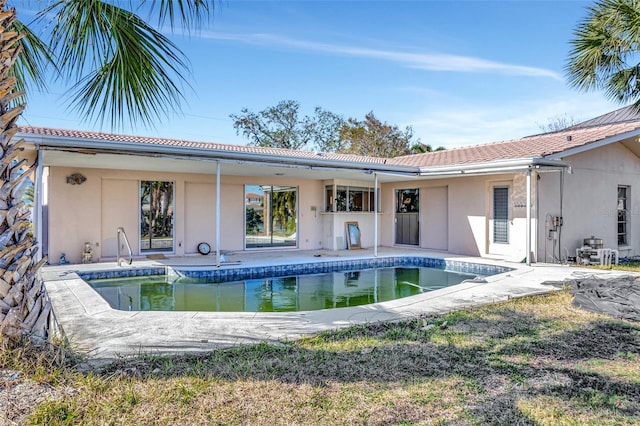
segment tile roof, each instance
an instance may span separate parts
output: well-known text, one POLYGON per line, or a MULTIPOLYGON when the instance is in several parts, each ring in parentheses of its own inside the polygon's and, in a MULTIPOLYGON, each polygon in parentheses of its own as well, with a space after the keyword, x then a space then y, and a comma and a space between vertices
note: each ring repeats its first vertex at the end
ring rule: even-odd
POLYGON ((426 168, 484 163, 502 160, 541 158, 598 142, 610 137, 623 134, 640 129, 640 114, 631 107, 626 107, 581 123, 561 131, 535 135, 513 140, 450 149, 441 151, 403 156, 388 159, 362 156, 350 154, 322 153, 263 147, 202 142, 162 138, 157 138, 75 130, 69 130, 27 126, 20 127, 20 132, 28 134, 100 142, 129 143, 140 144, 144 146, 175 147, 177 153, 182 148, 200 149, 203 155, 221 153, 231 153, 253 154, 264 158, 273 157, 312 160, 320 165, 324 162, 338 162, 426 168))
POLYGON ((374 164, 384 164, 386 159, 349 154, 325 153, 319 153, 311 151, 293 150, 281 148, 274 148, 204 142, 189 141, 185 140, 116 134, 76 130, 71 130, 29 126, 19 126, 19 132, 32 135, 84 140, 100 142, 127 143, 134 143, 149 146, 187 148, 200 150, 213 154, 217 151, 229 153, 235 153, 253 154, 261 156, 287 157, 293 159, 313 159, 319 162, 328 161, 335 161, 374 164))
POLYGON ((542 158, 574 148, 585 146, 602 140, 609 137, 640 129, 640 118, 634 121, 581 128, 572 128, 561 131, 525 137, 520 139, 451 149, 441 151, 397 157, 388 160, 387 164, 401 165, 419 167, 432 167, 458 165, 479 163, 502 160, 533 158, 542 158))

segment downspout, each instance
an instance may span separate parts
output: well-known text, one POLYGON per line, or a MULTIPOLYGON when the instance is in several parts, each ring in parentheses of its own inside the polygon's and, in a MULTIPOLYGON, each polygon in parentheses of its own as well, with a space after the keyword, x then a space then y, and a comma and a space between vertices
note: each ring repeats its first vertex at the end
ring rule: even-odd
POLYGON ((374 257, 378 257, 378 177, 377 173, 374 173, 374 222, 373 220, 374 226, 374 257))
MULTIPOLYGON (((536 224, 534 233, 535 237, 534 243, 535 249, 536 262, 539 262, 539 250, 541 249, 540 236, 539 234, 540 230, 541 217, 540 200, 540 175, 538 171, 536 171, 535 178, 535 184, 536 196, 534 204, 535 208, 535 216, 536 224)), ((543 237, 545 242, 544 258, 543 262, 546 263, 546 235, 543 237)))
POLYGON ((564 170, 561 170, 560 175, 560 208, 559 212, 560 218, 558 225, 558 258, 560 263, 562 264, 562 235, 563 217, 564 181, 564 170))
POLYGON ((531 233, 532 229, 531 218, 531 169, 529 168, 526 173, 526 263, 529 267, 531 264, 531 233))
POLYGON ((220 172, 221 166, 219 160, 216 164, 216 266, 220 268, 221 262, 221 250, 220 243, 221 245, 220 220, 220 216, 221 212, 220 205, 220 172))
POLYGON ((42 154, 42 151, 38 150, 37 155, 37 165, 35 175, 34 202, 34 216, 33 216, 36 239, 36 252, 36 262, 43 258, 43 250, 42 246, 43 238, 43 227, 42 222, 43 218, 42 209, 42 195, 43 185, 42 181, 43 177, 42 154))

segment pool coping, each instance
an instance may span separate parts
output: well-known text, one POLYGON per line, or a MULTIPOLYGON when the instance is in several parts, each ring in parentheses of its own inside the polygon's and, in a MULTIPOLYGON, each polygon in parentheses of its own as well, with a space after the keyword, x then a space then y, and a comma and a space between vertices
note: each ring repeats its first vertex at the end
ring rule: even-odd
POLYGON ((154 275, 166 275, 176 278, 193 278, 210 280, 215 283, 256 279, 317 274, 331 272, 344 272, 376 268, 393 267, 428 267, 474 275, 475 274, 485 276, 495 275, 511 271, 513 267, 422 256, 387 256, 383 257, 342 260, 330 260, 310 262, 255 266, 227 265, 223 268, 209 267, 196 267, 169 265, 134 269, 108 268, 102 270, 82 271, 75 272, 84 280, 123 278, 154 275))
MULTIPOLYGON (((99 271, 117 269, 114 263, 43 268, 42 276, 52 305, 57 328, 73 349, 94 360, 145 353, 166 354, 207 351, 217 348, 268 341, 273 342, 284 341, 359 324, 406 319, 425 314, 437 314, 474 305, 489 303, 527 295, 545 293, 557 290, 541 282, 569 279, 577 273, 593 273, 593 271, 558 265, 541 264, 530 266, 478 258, 455 257, 446 261, 481 264, 510 269, 505 272, 485 277, 486 282, 470 281, 425 293, 385 302, 353 307, 324 310, 280 313, 229 312, 123 311, 114 309, 78 275, 77 270, 99 271)), ((165 268, 169 265, 144 260, 126 268, 117 268, 136 274, 146 270, 165 268)), ((599 275, 612 275, 616 271, 598 271, 599 275)), ((204 267, 190 266, 181 269, 202 270, 204 267)), ((418 257, 432 257, 426 254, 418 257)))

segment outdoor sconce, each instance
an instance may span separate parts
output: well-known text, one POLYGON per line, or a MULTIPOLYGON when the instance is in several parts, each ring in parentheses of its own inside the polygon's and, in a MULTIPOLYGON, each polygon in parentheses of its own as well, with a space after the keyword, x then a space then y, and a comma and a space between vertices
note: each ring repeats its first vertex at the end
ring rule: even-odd
POLYGON ((75 173, 67 177, 66 182, 67 184, 74 185, 80 185, 86 181, 87 179, 85 176, 79 173, 75 173))

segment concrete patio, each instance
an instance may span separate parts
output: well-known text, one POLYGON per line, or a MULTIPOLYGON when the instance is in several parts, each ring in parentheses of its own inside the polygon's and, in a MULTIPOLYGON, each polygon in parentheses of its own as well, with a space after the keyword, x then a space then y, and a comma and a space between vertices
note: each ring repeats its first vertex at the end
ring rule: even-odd
MULTIPOLYGON (((616 277, 624 273, 613 271, 599 271, 562 265, 509 263, 504 261, 453 255, 425 250, 395 247, 379 249, 378 257, 403 256, 423 256, 510 267, 512 271, 488 277, 486 283, 468 282, 430 292, 391 301, 362 306, 327 310, 283 313, 259 313, 123 311, 112 309, 105 300, 74 272, 81 270, 104 270, 117 268, 116 262, 81 265, 45 266, 42 274, 52 305, 57 326, 74 349, 95 360, 145 353, 161 354, 211 350, 215 348, 266 341, 282 341, 363 323, 400 320, 424 314, 437 314, 471 306, 506 300, 510 298, 549 292, 557 289, 541 284, 546 281, 559 281, 589 275, 616 277)), ((225 256, 230 265, 253 266, 315 262, 336 257, 343 259, 371 258, 374 252, 370 249, 354 251, 268 251, 229 253, 225 256)), ((211 269, 215 267, 215 255, 147 260, 135 260, 129 268, 143 268, 157 266, 178 266, 182 268, 211 269)))

